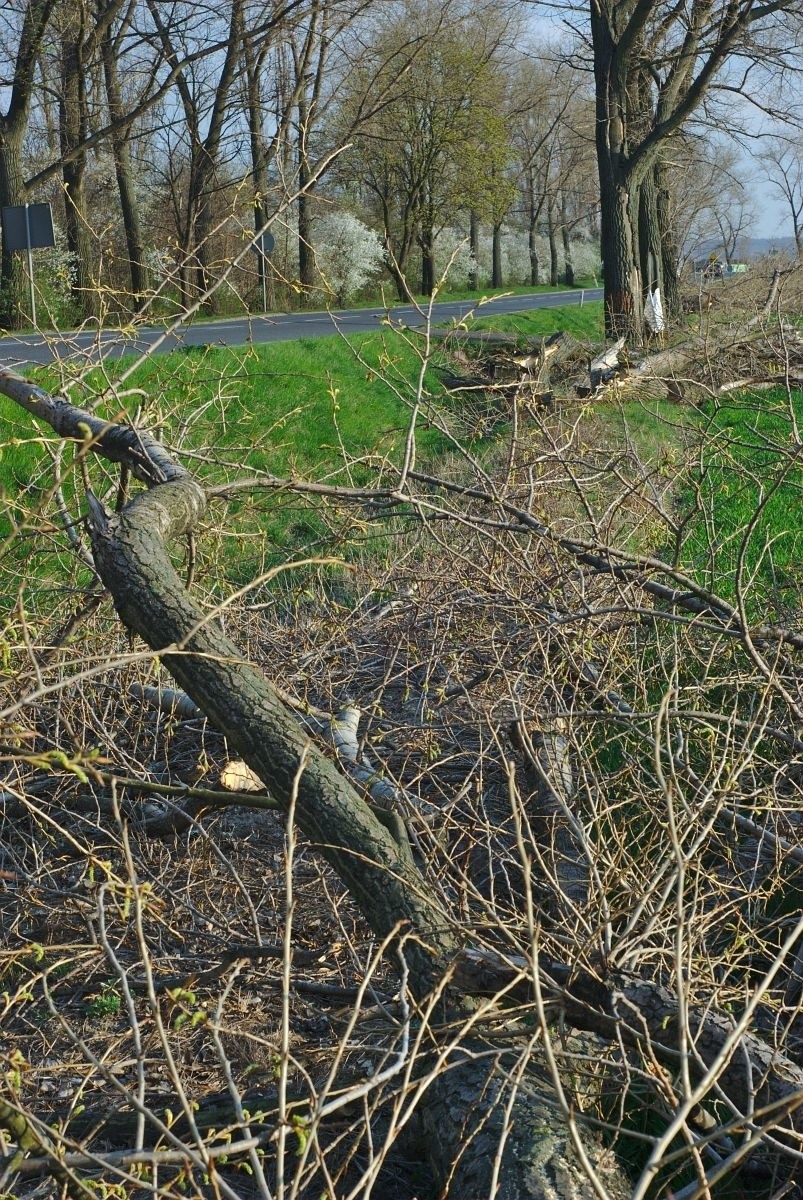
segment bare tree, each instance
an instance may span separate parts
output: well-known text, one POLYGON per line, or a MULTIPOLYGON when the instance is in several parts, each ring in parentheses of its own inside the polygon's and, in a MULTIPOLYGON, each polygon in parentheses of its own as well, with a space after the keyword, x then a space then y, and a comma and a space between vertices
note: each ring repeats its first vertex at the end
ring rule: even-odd
POLYGON ((597 150, 601 197, 602 253, 605 271, 605 300, 609 333, 622 332, 635 337, 641 336, 644 264, 641 243, 658 263, 661 257, 658 209, 652 204, 653 174, 672 141, 701 104, 722 72, 741 58, 755 59, 764 44, 766 56, 782 59, 795 51, 783 49, 783 36, 794 38, 795 17, 800 13, 799 0, 778 0, 757 6, 748 0, 734 4, 696 2, 688 9, 673 9, 653 0, 638 4, 592 0, 590 16, 596 90, 597 150), (650 193, 642 209, 642 191, 646 186, 650 193), (638 232, 647 223, 646 241, 638 232))
POLYGON ((131 152, 132 123, 124 124, 124 119, 130 108, 141 112, 141 102, 126 105, 120 74, 120 66, 123 56, 125 39, 134 18, 134 3, 129 4, 116 25, 110 18, 115 5, 113 0, 98 0, 98 17, 103 29, 100 47, 111 131, 110 135, 125 238, 130 279, 131 294, 135 311, 143 304, 149 287, 146 253, 146 244, 131 152))
POLYGON ((761 154, 761 161, 770 182, 778 193, 782 196, 788 208, 798 255, 803 254, 803 144, 799 130, 788 137, 779 135, 771 140, 761 154))
POLYGON ((353 179, 359 173, 365 192, 377 206, 392 275, 400 298, 406 298, 408 261, 416 246, 421 252, 421 291, 431 295, 436 280, 435 237, 460 211, 474 212, 475 228, 482 215, 497 223, 510 204, 511 186, 506 173, 510 141, 505 120, 505 87, 497 69, 505 21, 487 21, 454 5, 437 9, 410 5, 378 31, 370 55, 352 75, 343 116, 354 127, 356 114, 368 105, 375 115, 360 122, 354 151, 344 168, 353 179), (407 54, 408 62, 400 69, 402 55, 407 54))

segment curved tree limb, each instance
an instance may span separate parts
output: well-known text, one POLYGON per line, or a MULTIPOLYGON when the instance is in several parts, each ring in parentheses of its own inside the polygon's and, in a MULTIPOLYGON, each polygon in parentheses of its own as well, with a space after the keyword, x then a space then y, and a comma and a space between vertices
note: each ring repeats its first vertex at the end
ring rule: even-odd
MULTIPOLYGON (((13 372, 0 369, 0 390, 59 433, 126 467, 149 487, 116 514, 108 514, 91 492, 89 524, 95 562, 123 623, 157 652, 181 687, 228 739, 285 810, 293 809, 299 827, 337 872, 373 930, 384 939, 407 927, 405 954, 415 994, 443 996, 445 968, 460 944, 449 919, 409 854, 332 762, 313 746, 270 682, 245 659, 237 646, 187 592, 172 565, 166 548, 170 540, 192 531, 205 512, 207 498, 202 486, 149 435, 96 417, 29 384, 13 372)), ((427 1076, 422 1105, 440 1132, 429 1148, 452 1196, 463 1198, 467 1181, 477 1196, 494 1193, 500 1200, 552 1200, 555 1179, 572 1177, 567 1197, 588 1200, 600 1193, 579 1160, 562 1112, 550 1100, 552 1085, 525 1073, 511 1087, 505 1071, 487 1093, 487 1067, 477 1076, 468 1021, 458 1063, 445 1077, 441 1058, 427 1076), (469 1104, 471 1122, 479 1118, 483 1134, 469 1154, 462 1142, 466 1114, 455 1111, 452 1095, 469 1104)), ((610 1153, 592 1139, 586 1153, 594 1171, 602 1161, 610 1166, 610 1195, 624 1198, 628 1188, 610 1153)), ((472 1004, 457 1002, 454 1015, 470 1013, 472 1004)))

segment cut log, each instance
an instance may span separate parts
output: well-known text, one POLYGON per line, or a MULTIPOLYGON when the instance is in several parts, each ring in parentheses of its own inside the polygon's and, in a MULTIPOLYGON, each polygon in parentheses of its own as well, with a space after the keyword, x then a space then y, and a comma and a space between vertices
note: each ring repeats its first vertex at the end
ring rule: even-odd
POLYGON ((512 724, 510 731, 511 741, 520 754, 524 764, 524 775, 530 790, 527 806, 532 828, 541 843, 537 849, 538 857, 549 878, 551 889, 565 917, 586 903, 588 888, 588 865, 584 834, 574 810, 574 787, 569 745, 558 721, 553 721, 550 728, 533 729, 521 718, 512 724))
MULTIPOLYGON (((679 1066, 682 1041, 680 1027, 681 1011, 677 996, 661 983, 630 976, 616 976, 606 980, 561 963, 541 961, 539 965, 541 992, 560 1003, 564 1021, 574 1027, 646 1052, 673 1070, 679 1066)), ((777 1127, 795 1151, 803 1151, 803 1068, 748 1029, 733 1038, 738 1017, 694 1006, 688 1014, 692 1051, 688 1061, 692 1077, 700 1080, 707 1069, 714 1069, 711 1091, 721 1090, 739 1114, 747 1114, 766 1105, 777 1110, 777 1127)), ((469 949, 459 952, 454 965, 455 981, 469 992, 494 996, 506 989, 510 998, 525 1002, 533 997, 532 968, 522 956, 501 957, 491 952, 469 949)))
POLYGON ((174 689, 151 686, 143 686, 137 683, 132 683, 129 690, 133 696, 144 701, 159 711, 182 720, 192 719, 203 717, 202 710, 187 696, 185 692, 174 689))
POLYGON ((625 346, 626 339, 623 335, 616 342, 591 361, 589 368, 590 382, 593 389, 610 380, 616 372, 619 366, 619 358, 625 346))

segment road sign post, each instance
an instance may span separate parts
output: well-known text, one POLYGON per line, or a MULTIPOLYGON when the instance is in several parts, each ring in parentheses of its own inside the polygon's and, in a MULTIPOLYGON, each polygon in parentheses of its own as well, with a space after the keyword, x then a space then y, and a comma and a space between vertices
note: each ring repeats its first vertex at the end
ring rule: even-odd
POLYGON ((37 326, 35 292, 34 273, 31 240, 30 215, 30 206, 26 203, 25 208, 26 244, 30 290, 32 319, 32 323, 35 329, 37 326))
POLYGON ((35 287, 32 249, 54 247, 55 241, 50 203, 26 204, 22 205, 6 206, 2 207, 2 230, 6 248, 11 251, 25 250, 27 254, 30 289, 32 324, 36 327, 35 287))
POLYGON ((267 260, 269 255, 275 247, 275 237, 269 230, 265 230, 257 236, 251 246, 259 258, 262 287, 262 295, 263 303, 262 308, 263 314, 267 314, 267 260))

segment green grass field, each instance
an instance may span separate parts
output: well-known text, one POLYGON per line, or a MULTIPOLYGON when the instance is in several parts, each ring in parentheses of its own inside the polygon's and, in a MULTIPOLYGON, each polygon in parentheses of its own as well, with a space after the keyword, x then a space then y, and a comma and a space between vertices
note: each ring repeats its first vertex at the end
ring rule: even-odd
POLYGON ((531 310, 526 312, 483 316, 481 308, 470 325, 470 329, 487 329, 519 334, 524 338, 540 338, 564 329, 577 338, 601 342, 604 337, 604 313, 602 301, 591 301, 586 303, 531 310))
MULTIPOLYGON (((110 418, 140 410, 140 422, 160 435, 207 484, 245 476, 312 480, 346 488, 391 483, 402 459, 421 362, 414 345, 386 330, 345 340, 331 337, 236 349, 211 347, 154 357, 129 376, 117 402, 108 392, 108 380, 99 373, 89 377, 77 401, 86 403, 94 397, 110 418)), ((666 460, 666 470, 678 476, 678 510, 699 503, 700 511, 688 522, 682 564, 707 585, 732 597, 739 562, 752 610, 799 611, 803 586, 803 474, 793 453, 796 439, 784 390, 735 397, 704 410, 678 410, 675 405, 630 403, 619 410, 599 408, 588 431, 599 445, 619 446, 627 436, 646 461, 666 460), (700 468, 684 467, 686 430, 693 425, 701 437, 700 468)), ((369 512, 265 487, 213 505, 207 540, 209 559, 222 548, 228 580, 237 583, 290 558, 320 555, 351 558, 382 542, 390 526, 369 512)), ((58 441, 0 396, 0 536, 6 538, 15 526, 24 528, 10 542, 17 556, 40 543, 44 561, 64 539, 56 534, 50 453, 58 441)), ((463 411, 442 389, 435 358, 426 371, 416 437, 418 465, 433 465, 451 452, 450 441, 436 425, 443 418, 464 439, 472 436, 463 411)), ((592 303, 475 320, 471 328, 494 328, 539 338, 561 328, 594 341, 602 336, 602 304, 592 303)), ((67 471, 63 482, 67 503, 82 488, 67 471)), ((36 551, 26 558, 27 569, 36 573, 36 551)), ((803 424, 803 400, 798 392, 797 417, 803 424)), ((45 386, 55 386, 45 371, 38 376, 45 386)))
MULTIPOLYGON (((389 331, 356 336, 348 342, 332 337, 234 349, 212 347, 153 357, 126 379, 120 402, 108 393, 108 378, 94 372, 71 397, 81 404, 94 400, 111 419, 140 410, 140 421, 160 436, 206 484, 220 483, 239 477, 305 479, 342 487, 392 483, 402 460, 422 362, 412 345, 389 331)), ((215 501, 207 533, 222 544, 228 580, 239 583, 293 555, 352 555, 377 536, 377 524, 356 510, 258 487, 225 504, 215 501), (237 537, 227 535, 226 527, 237 528, 237 537)), ((33 422, 10 401, 0 397, 0 536, 7 536, 13 524, 19 525, 26 509, 32 514, 50 486, 50 461, 43 443, 57 444, 55 437, 32 442, 33 422)), ((430 464, 447 450, 449 440, 435 425, 436 410, 459 423, 459 413, 449 414, 447 398, 434 368, 426 370, 416 433, 417 463, 430 464)), ((80 486, 68 475, 64 490, 68 500, 80 486)), ((46 371, 37 376, 44 387, 56 387, 46 371)), ((13 539, 18 551, 24 534, 13 539)))
POLYGON ((684 560, 706 584, 733 600, 738 573, 751 617, 799 615, 803 594, 803 475, 794 421, 803 423, 803 392, 793 392, 792 410, 785 389, 780 388, 755 394, 740 393, 706 407, 701 414, 701 467, 682 494, 682 503, 693 502, 693 489, 698 487, 702 511, 692 524, 684 549, 684 560))

